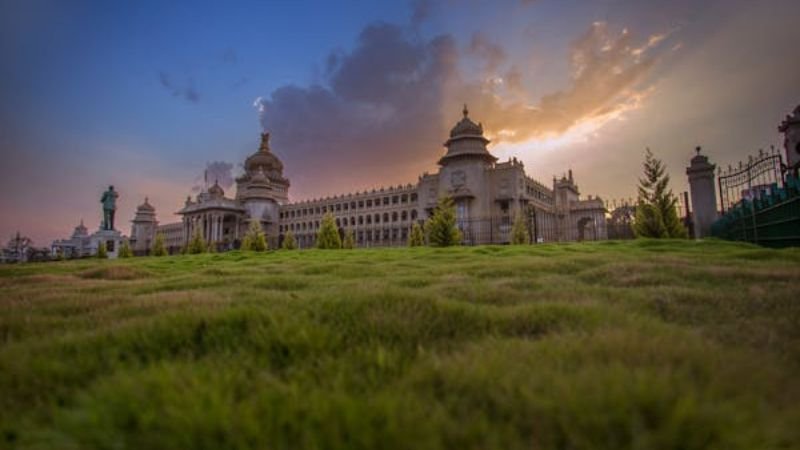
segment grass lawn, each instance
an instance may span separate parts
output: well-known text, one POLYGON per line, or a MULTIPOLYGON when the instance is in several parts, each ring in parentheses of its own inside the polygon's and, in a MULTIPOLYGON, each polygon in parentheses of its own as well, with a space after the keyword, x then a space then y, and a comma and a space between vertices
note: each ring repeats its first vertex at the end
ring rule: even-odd
POLYGON ((232 253, 107 261, 91 260, 0 267, 0 448, 193 449, 780 449, 800 448, 800 249, 772 250, 725 242, 637 241, 515 247, 272 252, 265 254, 232 253))

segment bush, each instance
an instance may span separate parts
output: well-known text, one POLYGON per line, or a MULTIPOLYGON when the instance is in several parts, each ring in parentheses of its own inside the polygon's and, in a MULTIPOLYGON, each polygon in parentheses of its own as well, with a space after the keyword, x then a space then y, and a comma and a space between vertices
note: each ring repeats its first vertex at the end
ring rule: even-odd
POLYGON ((122 258, 129 258, 133 256, 133 253, 128 241, 124 240, 122 245, 119 251, 119 257, 122 258))
POLYGON ((268 248, 268 244, 261 224, 259 220, 251 220, 247 233, 244 238, 242 243, 241 250, 247 251, 265 252, 268 248))
POLYGON ((354 249, 355 247, 355 242, 354 235, 353 231, 349 229, 345 231, 344 238, 342 245, 342 248, 347 249, 354 249))
POLYGON ((415 222, 412 226, 409 236, 408 241, 408 246, 413 247, 421 246, 425 245, 425 239, 423 230, 419 223, 415 222))
POLYGON ((297 245, 294 237, 292 231, 287 231, 282 244, 282 248, 285 250, 293 250, 297 248, 297 245))
POLYGON ((108 258, 107 249, 105 242, 101 242, 98 247, 96 256, 100 259, 106 259, 108 258))
POLYGON ((427 224, 427 229, 428 241, 431 246, 442 247, 451 246, 460 244, 462 238, 461 234, 456 225, 456 218, 455 205, 452 198, 448 197, 444 197, 439 200, 432 216, 427 224))
POLYGON ((186 249, 186 253, 191 254, 200 254, 206 252, 206 245, 201 233, 200 228, 196 228, 190 241, 186 249))
POLYGON ((164 234, 160 232, 156 234, 154 242, 152 246, 152 250, 151 251, 153 256, 161 257, 167 255, 167 251, 165 245, 165 239, 164 234))
POLYGON ((326 213, 323 217, 320 229, 317 235, 317 248, 324 249, 339 249, 343 246, 339 235, 339 231, 332 213, 326 213))
POLYGON ((521 212, 518 212, 515 217, 512 227, 511 245, 525 245, 530 244, 530 235, 526 220, 524 216, 521 212))

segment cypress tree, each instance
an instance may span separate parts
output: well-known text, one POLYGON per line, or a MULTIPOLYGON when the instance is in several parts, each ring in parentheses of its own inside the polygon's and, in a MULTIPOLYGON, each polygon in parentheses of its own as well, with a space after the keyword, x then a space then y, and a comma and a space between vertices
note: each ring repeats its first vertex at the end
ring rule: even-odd
POLYGON ((320 229, 317 235, 317 248, 324 249, 339 249, 343 246, 339 235, 339 231, 332 213, 326 213, 323 217, 320 229))
POLYGON ((133 256, 133 253, 128 241, 124 240, 119 252, 119 257, 122 258, 129 258, 133 256))
POLYGON ((449 197, 444 197, 439 200, 432 216, 427 223, 427 227, 428 241, 431 246, 442 247, 455 245, 459 245, 462 238, 461 233, 456 225, 456 216, 455 205, 453 199, 449 197))
POLYGON ((408 240, 408 244, 410 247, 423 246, 425 243, 424 233, 421 226, 415 221, 411 229, 408 240))
POLYGON ((355 247, 355 243, 354 234, 352 230, 348 229, 349 230, 346 230, 344 235, 344 239, 342 243, 342 248, 345 249, 354 249, 355 247))
POLYGON ((102 259, 106 259, 108 258, 107 249, 105 242, 100 242, 99 246, 98 244, 97 255, 96 253, 97 258, 102 259))
POLYGON ((268 250, 268 245, 265 234, 259 220, 251 220, 247 233, 242 243, 241 249, 244 251, 251 251, 262 252, 268 250))
POLYGON ((282 248, 285 250, 293 250, 297 248, 296 242, 294 237, 292 231, 287 231, 282 244, 282 248))
POLYGON ((199 228, 200 227, 196 228, 192 237, 187 247, 187 253, 192 254, 198 254, 206 252, 206 245, 199 228))
POLYGON ((164 234, 160 232, 156 234, 154 241, 152 245, 151 254, 154 256, 159 257, 167 255, 167 251, 165 245, 165 239, 164 234))
POLYGON ((649 147, 645 154, 645 161, 643 165, 644 177, 639 180, 638 195, 638 200, 634 230, 637 237, 661 238, 686 238, 688 234, 686 229, 681 223, 676 210, 677 199, 669 188, 669 177, 666 173, 666 167, 659 159, 655 158, 649 147))
POLYGON ((530 244, 530 235, 526 220, 522 213, 518 212, 515 217, 512 227, 511 235, 511 245, 525 245, 530 244))

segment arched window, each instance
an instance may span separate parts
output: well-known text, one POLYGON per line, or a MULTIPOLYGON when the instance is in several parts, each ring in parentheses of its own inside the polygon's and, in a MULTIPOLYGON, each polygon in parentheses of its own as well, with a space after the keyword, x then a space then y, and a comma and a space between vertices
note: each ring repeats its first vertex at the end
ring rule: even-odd
POLYGON ((384 213, 383 216, 383 222, 385 223, 389 222, 389 215, 388 213, 384 213))
POLYGON ((401 214, 401 221, 405 221, 409 218, 408 217, 407 211, 402 211, 401 214))
POLYGON ((392 215, 392 222, 397 222, 398 218, 398 214, 397 212, 393 212, 392 215))
POLYGON ((377 223, 375 224, 380 223, 380 216, 379 214, 375 214, 374 217, 374 222, 377 223))
POLYGON ((415 210, 411 210, 411 218, 412 220, 416 220, 417 218, 417 211, 415 210))

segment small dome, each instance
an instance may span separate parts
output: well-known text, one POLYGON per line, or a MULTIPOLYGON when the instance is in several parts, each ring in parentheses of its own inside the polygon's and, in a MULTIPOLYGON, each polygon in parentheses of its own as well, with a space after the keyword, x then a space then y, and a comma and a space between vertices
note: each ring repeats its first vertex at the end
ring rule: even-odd
POLYGON ((450 137, 453 138, 459 136, 483 136, 483 129, 481 124, 474 123, 468 116, 469 112, 466 104, 465 104, 462 112, 463 118, 454 126, 450 132, 450 137))
POLYGON ((224 197, 224 190, 219 186, 218 181, 215 181, 215 184, 210 188, 209 188, 208 192, 212 198, 215 198, 224 197))
POLYGON ((151 205, 149 204, 149 200, 146 196, 144 203, 138 206, 137 209, 139 211, 153 211, 156 209, 151 205))
POLYGON ((282 172, 283 166, 280 160, 275 155, 270 152, 269 143, 269 133, 262 133, 262 139, 260 147, 258 151, 247 158, 244 165, 247 172, 250 173, 256 172, 260 169, 266 172, 275 171, 282 172))
POLYGON ((81 219, 80 224, 75 227, 73 233, 73 237, 78 237, 87 236, 88 234, 88 230, 86 226, 84 224, 83 219, 81 219))

